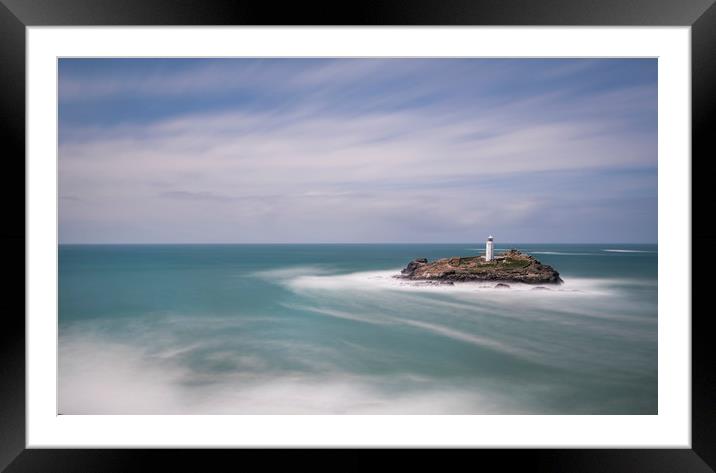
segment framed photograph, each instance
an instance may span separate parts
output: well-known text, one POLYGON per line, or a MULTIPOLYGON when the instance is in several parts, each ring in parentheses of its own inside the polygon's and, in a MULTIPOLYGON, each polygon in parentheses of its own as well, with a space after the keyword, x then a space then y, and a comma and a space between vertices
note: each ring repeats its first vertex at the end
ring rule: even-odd
POLYGON ((598 6, 579 1, 537 6, 524 2, 412 7, 363 6, 350 18, 211 1, 202 7, 158 0, 148 7, 70 0, 50 3, 5 1, 0 9, 4 135, 12 159, 7 175, 24 174, 24 189, 8 189, 8 256, 22 262, 26 278, 7 291, 23 304, 9 313, 4 331, 0 466, 8 471, 128 471, 171 455, 185 467, 198 468, 212 455, 248 455, 251 448, 462 449, 504 465, 550 471, 712 471, 716 463, 713 355, 701 313, 692 310, 692 287, 705 289, 692 270, 692 250, 714 243, 713 235, 692 226, 692 204, 699 201, 692 156, 712 152, 706 124, 712 115, 716 10, 711 1, 598 6), (10 198, 21 191, 27 197, 22 209, 10 198))

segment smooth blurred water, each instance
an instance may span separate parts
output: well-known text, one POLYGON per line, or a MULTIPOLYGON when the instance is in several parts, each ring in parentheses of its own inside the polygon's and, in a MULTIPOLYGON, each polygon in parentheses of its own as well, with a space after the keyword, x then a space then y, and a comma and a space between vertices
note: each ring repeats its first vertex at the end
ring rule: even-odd
POLYGON ((545 292, 514 283, 510 289, 495 289, 481 282, 423 288, 392 277, 413 258, 461 256, 483 253, 483 244, 395 245, 62 245, 59 250, 59 328, 60 332, 59 411, 64 414, 139 413, 232 413, 579 414, 657 414, 657 245, 497 245, 497 251, 515 247, 558 269, 566 284, 545 292))

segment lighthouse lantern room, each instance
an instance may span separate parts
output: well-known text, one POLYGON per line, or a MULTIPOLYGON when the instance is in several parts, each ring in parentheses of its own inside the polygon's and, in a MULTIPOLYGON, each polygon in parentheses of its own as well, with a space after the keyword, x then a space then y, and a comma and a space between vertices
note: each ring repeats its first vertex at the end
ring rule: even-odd
POLYGON ((487 240, 486 242, 485 261, 490 261, 494 259, 494 246, 493 237, 494 236, 490 235, 487 240))

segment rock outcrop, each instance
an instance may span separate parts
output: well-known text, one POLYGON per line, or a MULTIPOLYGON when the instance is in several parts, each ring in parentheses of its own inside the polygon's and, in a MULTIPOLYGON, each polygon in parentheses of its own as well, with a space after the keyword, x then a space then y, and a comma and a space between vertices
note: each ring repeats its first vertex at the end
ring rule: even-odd
POLYGON ((430 262, 425 258, 414 259, 401 272, 399 277, 414 280, 445 281, 484 281, 509 282, 533 284, 559 284, 563 282, 556 270, 550 266, 542 264, 534 257, 514 249, 510 249, 487 263, 483 256, 459 257, 445 258, 430 262))

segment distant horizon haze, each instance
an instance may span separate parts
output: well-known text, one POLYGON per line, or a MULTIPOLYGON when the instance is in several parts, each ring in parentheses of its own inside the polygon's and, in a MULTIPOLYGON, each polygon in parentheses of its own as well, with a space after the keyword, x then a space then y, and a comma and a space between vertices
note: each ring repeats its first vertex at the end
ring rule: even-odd
MULTIPOLYGON (((60 242, 59 245, 168 245, 174 245, 178 246, 185 245, 475 245, 479 243, 484 243, 484 241, 460 242, 60 242)), ((588 241, 584 242, 541 242, 537 241, 527 242, 502 242, 495 240, 496 249, 500 249, 502 246, 517 245, 631 245, 658 245, 658 242, 592 242, 588 241)))

